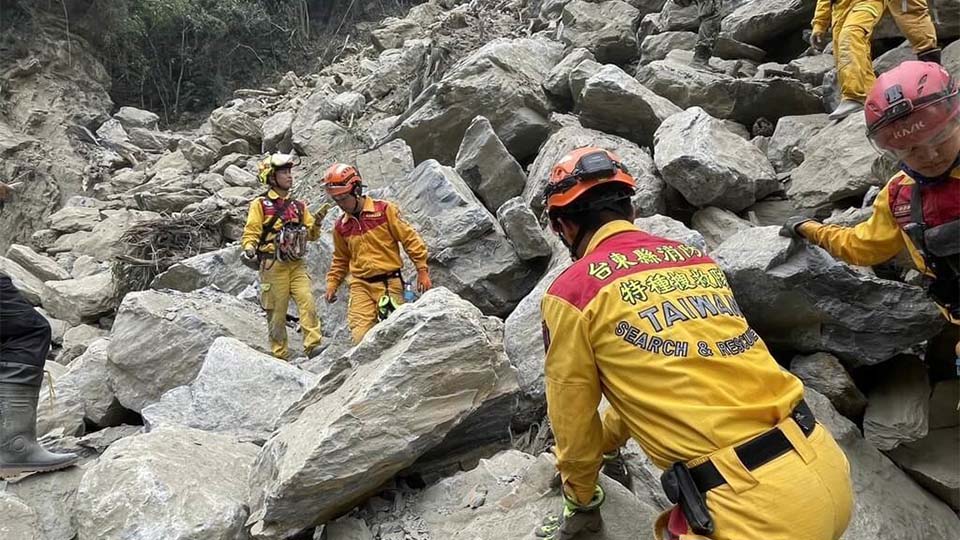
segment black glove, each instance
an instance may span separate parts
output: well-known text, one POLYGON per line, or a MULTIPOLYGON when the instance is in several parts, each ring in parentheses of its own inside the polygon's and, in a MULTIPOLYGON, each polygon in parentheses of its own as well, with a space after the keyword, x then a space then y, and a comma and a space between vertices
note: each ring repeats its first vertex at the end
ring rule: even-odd
POLYGON ((804 216, 794 216, 789 218, 788 218, 782 227, 779 232, 780 236, 802 240, 806 239, 798 230, 800 225, 807 222, 815 221, 814 219, 804 216))

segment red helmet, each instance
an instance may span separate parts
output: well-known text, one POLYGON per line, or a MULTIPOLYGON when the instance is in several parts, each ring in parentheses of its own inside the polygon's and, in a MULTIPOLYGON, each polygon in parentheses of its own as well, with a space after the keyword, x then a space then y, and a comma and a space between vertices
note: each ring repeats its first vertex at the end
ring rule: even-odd
POLYGON ((935 63, 916 61, 907 61, 880 76, 876 81, 865 102, 865 114, 868 138, 879 151, 888 152, 901 159, 915 147, 935 144, 953 133, 960 117, 960 100, 957 83, 943 67, 935 63))
POLYGON ((594 187, 618 182, 631 190, 636 188, 636 181, 630 174, 617 155, 601 148, 588 146, 576 149, 561 158, 553 168, 547 185, 544 191, 544 199, 545 207, 548 212, 572 204, 594 187))
POLYGON ((332 197, 348 194, 348 193, 359 194, 359 190, 362 184, 361 176, 355 167, 341 163, 335 163, 326 170, 323 180, 324 186, 328 194, 332 197))

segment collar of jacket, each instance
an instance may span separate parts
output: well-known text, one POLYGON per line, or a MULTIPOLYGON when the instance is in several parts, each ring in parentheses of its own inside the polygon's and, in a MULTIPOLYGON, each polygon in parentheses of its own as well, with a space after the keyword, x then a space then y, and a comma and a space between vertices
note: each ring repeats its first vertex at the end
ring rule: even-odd
POLYGON ((625 220, 616 220, 607 223, 595 232, 588 245, 584 253, 584 257, 588 255, 597 248, 599 244, 608 238, 617 234, 630 231, 639 231, 639 228, 630 222, 625 220))
POLYGON ((272 199, 289 199, 291 198, 289 192, 286 197, 283 197, 272 188, 268 190, 267 197, 267 198, 272 199))

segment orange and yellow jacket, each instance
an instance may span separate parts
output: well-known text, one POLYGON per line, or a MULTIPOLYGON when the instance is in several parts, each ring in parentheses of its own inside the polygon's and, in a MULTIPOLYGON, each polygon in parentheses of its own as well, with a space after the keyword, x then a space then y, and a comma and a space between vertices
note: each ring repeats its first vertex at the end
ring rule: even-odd
POLYGON ((359 216, 344 214, 337 222, 333 231, 334 248, 333 261, 327 276, 328 288, 337 289, 349 271, 353 277, 368 278, 393 272, 402 269, 402 264, 398 243, 403 245, 404 250, 419 270, 427 268, 428 251, 425 244, 417 232, 400 216, 396 206, 389 202, 366 197, 359 216))
MULTIPOLYGON (((933 275, 926 265, 923 257, 903 227, 911 223, 912 191, 919 186, 908 174, 901 172, 894 176, 877 196, 873 204, 873 213, 870 219, 853 227, 820 224, 812 221, 801 224, 800 231, 808 240, 827 250, 834 256, 851 264, 862 266, 871 266, 890 260, 906 248, 918 271, 929 276, 933 275)), ((922 211, 925 224, 931 228, 960 218, 960 166, 952 171, 950 179, 935 185, 922 187, 922 211)), ((948 318, 953 324, 960 324, 960 320, 948 318)))
POLYGON ((250 204, 246 222, 240 243, 242 249, 255 248, 264 253, 273 253, 274 249, 273 240, 285 223, 302 223, 307 230, 307 239, 311 241, 318 240, 320 233, 320 226, 303 201, 281 196, 271 188, 266 194, 255 198, 250 204), (283 205, 283 213, 275 222, 266 236, 264 243, 258 246, 264 226, 271 221, 276 212, 283 205), (285 205, 280 201, 286 201, 285 205))
POLYGON ((659 468, 666 468, 680 460, 694 467, 718 450, 746 441, 768 430, 790 415, 804 393, 801 382, 778 365, 756 332, 749 327, 720 268, 697 248, 645 234, 628 221, 614 221, 603 226, 593 237, 584 255, 553 282, 542 300, 543 333, 546 350, 545 381, 549 416, 556 441, 557 465, 567 493, 585 504, 593 495, 604 452, 619 447, 631 435, 659 468), (602 393, 612 406, 602 420, 597 410, 602 393))

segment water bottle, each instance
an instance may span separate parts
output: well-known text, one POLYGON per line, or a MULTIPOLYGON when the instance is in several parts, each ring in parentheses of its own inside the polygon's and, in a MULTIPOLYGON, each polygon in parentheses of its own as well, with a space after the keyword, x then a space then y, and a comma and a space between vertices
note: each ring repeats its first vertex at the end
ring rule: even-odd
POLYGON ((409 303, 413 302, 418 298, 412 287, 412 284, 407 283, 405 286, 403 296, 405 303, 409 303))

